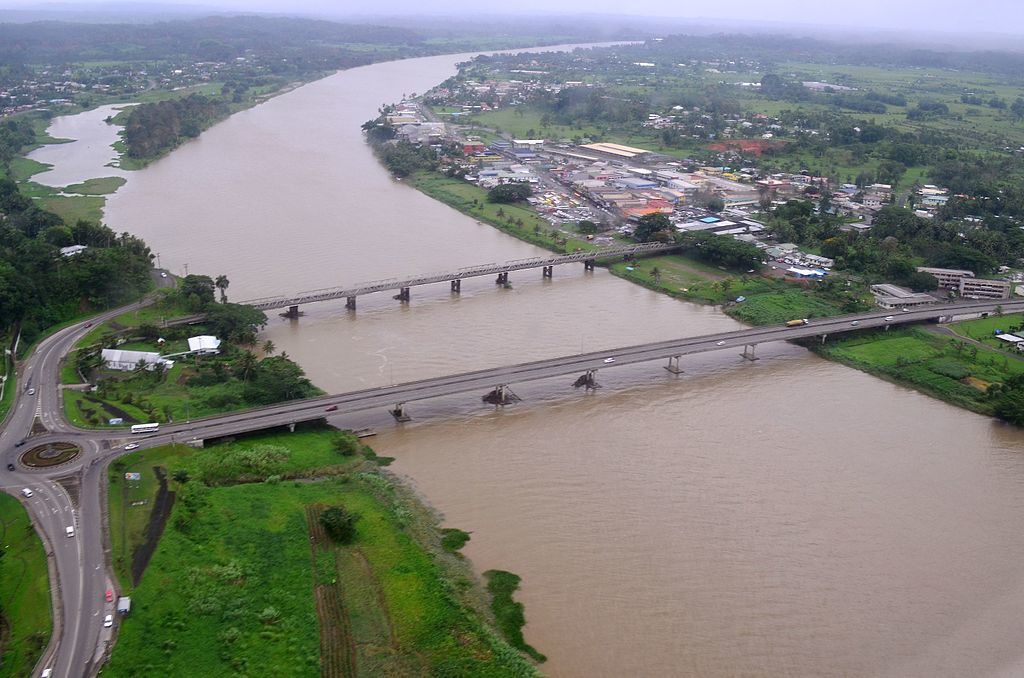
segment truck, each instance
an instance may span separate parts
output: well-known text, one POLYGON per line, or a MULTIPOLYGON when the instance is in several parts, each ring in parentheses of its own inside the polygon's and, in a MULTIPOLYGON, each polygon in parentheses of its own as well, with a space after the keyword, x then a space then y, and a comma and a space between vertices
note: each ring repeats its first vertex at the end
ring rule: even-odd
POLYGON ((785 326, 791 328, 809 324, 809 319, 795 319, 786 322, 785 326))

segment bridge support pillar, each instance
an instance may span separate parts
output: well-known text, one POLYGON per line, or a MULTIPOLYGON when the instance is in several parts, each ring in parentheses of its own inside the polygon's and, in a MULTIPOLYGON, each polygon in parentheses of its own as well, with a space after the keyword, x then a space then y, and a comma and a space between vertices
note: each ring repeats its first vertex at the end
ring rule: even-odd
POLYGON ((584 263, 585 271, 593 271, 595 268, 595 259, 588 259, 583 262, 584 263))
POLYGON ((395 295, 394 298, 404 303, 409 302, 410 298, 410 288, 406 287, 400 288, 399 294, 395 295))
POLYGON ((298 305, 289 306, 287 311, 281 314, 283 318, 296 319, 300 316, 299 307, 298 305))
POLYGON ((601 387, 596 381, 596 375, 597 369, 593 370, 588 370, 575 381, 573 385, 576 388, 584 387, 588 390, 595 390, 601 387))
POLYGON ((827 336, 827 334, 823 334, 821 337, 821 342, 823 346, 826 342, 828 334, 827 336))
POLYGON ((757 344, 747 344, 749 345, 744 345, 744 349, 741 357, 747 360, 751 361, 755 361, 759 359, 756 355, 756 348, 757 344))
POLYGON ((499 406, 504 406, 518 401, 521 399, 514 394, 506 384, 500 384, 482 397, 483 402, 499 406))
POLYGON ((553 277, 553 266, 544 266, 542 269, 542 277, 549 279, 553 277))
POLYGON ((679 360, 681 356, 678 355, 669 357, 668 364, 665 368, 668 371, 674 374, 682 374, 683 370, 679 366, 679 360))
POLYGON ((507 271, 498 274, 495 281, 495 284, 500 285, 508 285, 508 275, 509 275, 507 271))
POLYGON ((356 310, 356 296, 347 296, 346 299, 346 309, 351 310, 356 310))
POLYGON ((408 415, 406 411, 403 403, 396 403, 393 409, 388 412, 394 417, 397 422, 407 422, 411 420, 411 416, 408 415))
POLYGON ((451 281, 451 291, 453 294, 457 294, 461 292, 461 279, 456 279, 451 281))
POLYGON ((296 425, 295 422, 291 422, 288 426, 290 432, 294 432, 295 430, 296 425))

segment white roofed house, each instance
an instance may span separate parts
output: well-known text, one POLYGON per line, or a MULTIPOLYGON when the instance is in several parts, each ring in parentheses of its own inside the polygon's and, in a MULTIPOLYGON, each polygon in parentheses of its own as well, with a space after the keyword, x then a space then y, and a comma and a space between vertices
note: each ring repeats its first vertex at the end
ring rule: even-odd
POLYGON ((154 370, 158 363, 163 365, 164 369, 170 369, 174 364, 174 360, 167 360, 155 352, 135 351, 104 348, 101 353, 105 368, 121 371, 132 371, 142 364, 146 370, 154 370))
POLYGON ((219 348, 221 341, 217 337, 208 335, 201 335, 188 338, 189 353, 200 355, 212 355, 219 354, 219 348))

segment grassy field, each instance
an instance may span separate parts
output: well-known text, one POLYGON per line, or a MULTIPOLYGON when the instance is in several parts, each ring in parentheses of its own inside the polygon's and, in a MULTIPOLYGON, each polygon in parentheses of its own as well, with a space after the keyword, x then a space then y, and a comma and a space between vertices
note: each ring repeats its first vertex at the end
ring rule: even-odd
MULTIPOLYGON (((1024 362, 999 350, 976 346, 924 328, 911 328, 902 330, 874 331, 828 343, 814 349, 823 355, 870 373, 879 375, 907 385, 951 403, 985 414, 991 414, 991 405, 984 395, 989 385, 1002 382, 1011 375, 1024 373, 1024 362)), ((952 329, 963 331, 962 326, 952 325, 952 329)))
POLYGON ((557 252, 564 252, 569 245, 559 244, 550 224, 528 208, 515 205, 505 205, 486 202, 487 191, 462 180, 445 177, 440 174, 431 172, 417 174, 410 178, 410 184, 418 190, 470 216, 511 234, 520 239, 557 252))
POLYGON ((52 630, 49 587, 46 558, 42 543, 32 529, 27 512, 15 498, 0 493, 0 546, 4 550, 0 561, 0 678, 13 678, 30 675, 32 668, 41 655, 52 630))
POLYGON ((104 177, 102 178, 93 178, 81 183, 67 186, 64 191, 70 193, 76 193, 82 195, 104 195, 113 193, 127 181, 122 177, 104 177))
MULTIPOLYGON (((381 676, 385 675, 530 676, 537 673, 525 659, 502 641, 466 602, 474 586, 467 568, 440 546, 440 534, 426 512, 409 495, 358 457, 346 458, 352 472, 310 482, 278 481, 276 475, 265 482, 211 486, 202 482, 209 465, 232 455, 230 446, 203 450, 162 449, 129 456, 114 473, 123 478, 124 469, 165 464, 172 471, 191 469, 191 480, 173 485, 178 494, 171 518, 142 581, 133 591, 133 614, 120 622, 119 639, 104 675, 123 676, 271 675, 278 676, 381 676), (358 515, 355 540, 349 546, 328 542, 314 517, 327 506, 341 506, 358 515)), ((337 432, 323 431, 251 439, 234 445, 268 446, 289 451, 287 465, 310 472, 339 457, 330 444, 337 432)), ((111 486, 111 531, 137 535, 143 528, 136 517, 114 522, 126 504, 114 505, 118 485, 111 486)), ((150 496, 154 483, 133 489, 141 497, 150 496)))
POLYGON ((969 338, 1001 351, 1015 351, 1003 341, 996 338, 995 331, 999 329, 1003 332, 1015 334, 1019 331, 1024 331, 1024 314, 1008 314, 1003 316, 992 315, 987 318, 957 323, 951 326, 951 330, 964 337, 969 338))

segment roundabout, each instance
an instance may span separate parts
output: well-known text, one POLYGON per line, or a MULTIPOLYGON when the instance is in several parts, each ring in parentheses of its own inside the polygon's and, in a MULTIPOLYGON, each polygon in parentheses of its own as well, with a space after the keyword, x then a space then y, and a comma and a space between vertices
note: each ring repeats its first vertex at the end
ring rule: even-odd
POLYGON ((36 446, 21 455, 19 462, 27 468, 37 469, 50 468, 62 465, 77 458, 81 453, 81 449, 78 445, 67 442, 56 442, 36 446))

